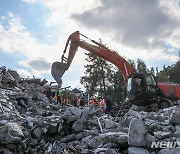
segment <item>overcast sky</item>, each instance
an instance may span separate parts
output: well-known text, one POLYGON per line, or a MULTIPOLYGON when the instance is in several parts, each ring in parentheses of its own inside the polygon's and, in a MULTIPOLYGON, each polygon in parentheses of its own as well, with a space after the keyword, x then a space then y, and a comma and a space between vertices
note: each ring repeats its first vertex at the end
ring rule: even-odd
MULTIPOLYGON (((59 61, 64 49, 66 40, 71 33, 78 30, 83 34, 98 41, 99 39, 111 49, 116 51, 125 58, 135 60, 138 58, 144 61, 149 68, 153 67, 161 69, 164 65, 168 66, 173 64, 178 61, 178 52, 180 49, 180 0, 85 0, 0 0, 0 66, 5 66, 10 69, 16 69, 21 76, 25 77, 34 75, 39 78, 45 78, 50 81, 54 81, 50 73, 51 65, 54 61, 59 61)), ((70 68, 63 77, 63 86, 70 86, 78 88, 82 87, 79 82, 80 78, 84 72, 85 59, 84 50, 79 49, 70 68)))

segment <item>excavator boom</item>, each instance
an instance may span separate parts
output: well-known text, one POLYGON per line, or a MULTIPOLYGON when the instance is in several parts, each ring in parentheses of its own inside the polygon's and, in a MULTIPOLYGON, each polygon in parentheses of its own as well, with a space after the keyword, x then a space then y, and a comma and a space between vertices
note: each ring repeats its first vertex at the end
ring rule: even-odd
POLYGON ((61 79, 66 70, 69 68, 76 53, 78 49, 78 47, 80 47, 110 62, 119 68, 119 69, 122 73, 124 78, 124 82, 127 83, 128 77, 133 71, 133 70, 130 64, 121 56, 116 52, 109 49, 103 45, 93 40, 92 40, 85 36, 79 33, 79 31, 76 31, 70 35, 66 43, 65 48, 63 54, 61 58, 61 62, 54 62, 52 65, 51 73, 54 78, 59 85, 61 85, 62 82, 61 79), (80 40, 80 35, 90 40, 93 44, 88 43, 82 40, 80 40), (69 49, 68 58, 67 58, 63 55, 66 53, 68 46, 69 45, 70 45, 69 49))

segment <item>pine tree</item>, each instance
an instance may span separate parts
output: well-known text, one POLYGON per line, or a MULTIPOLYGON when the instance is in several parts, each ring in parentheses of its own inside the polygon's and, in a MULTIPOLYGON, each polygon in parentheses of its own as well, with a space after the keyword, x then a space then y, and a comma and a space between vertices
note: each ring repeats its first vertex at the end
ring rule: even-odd
POLYGON ((86 61, 89 63, 83 67, 87 68, 86 69, 85 76, 82 76, 80 80, 80 81, 85 87, 88 92, 89 92, 90 96, 95 95, 102 97, 102 96, 107 94, 107 90, 106 88, 108 84, 108 77, 111 72, 111 69, 112 65, 108 64, 108 62, 101 58, 96 56, 91 53, 86 53, 87 57, 86 61))
POLYGON ((114 66, 110 68, 112 69, 111 70, 108 75, 108 82, 109 84, 107 86, 107 97, 111 99, 112 102, 117 102, 117 103, 122 101, 123 95, 124 79, 122 74, 118 68, 114 66))
POLYGON ((86 53, 87 57, 86 61, 89 63, 84 67, 86 68, 85 75, 81 77, 81 78, 80 82, 85 86, 87 92, 88 91, 90 95, 90 96, 94 96, 94 95, 98 97, 106 96, 108 98, 113 102, 118 102, 122 101, 123 90, 124 82, 123 76, 119 69, 103 59, 96 56, 91 53, 86 53))
POLYGON ((180 62, 179 60, 176 64, 172 65, 171 69, 169 71, 169 79, 170 81, 175 83, 180 84, 180 62))
POLYGON ((140 73, 147 73, 148 70, 146 65, 142 60, 138 59, 137 62, 137 72, 140 73))

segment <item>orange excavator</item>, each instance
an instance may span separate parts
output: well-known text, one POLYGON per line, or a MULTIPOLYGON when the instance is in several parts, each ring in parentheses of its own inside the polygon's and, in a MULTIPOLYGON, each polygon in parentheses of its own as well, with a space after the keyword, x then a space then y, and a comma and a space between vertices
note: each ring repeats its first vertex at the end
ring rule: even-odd
POLYGON ((52 64, 51 73, 53 77, 59 85, 63 84, 61 79, 64 73, 68 70, 77 51, 79 47, 88 51, 110 62, 119 68, 124 78, 124 80, 126 87, 126 94, 127 94, 126 98, 124 102, 133 104, 138 105, 145 105, 154 103, 158 105, 160 108, 164 108, 170 106, 172 103, 169 98, 175 98, 180 99, 180 86, 176 84, 171 84, 171 85, 164 83, 158 84, 154 77, 151 73, 142 74, 142 73, 133 72, 133 69, 131 65, 121 56, 116 52, 109 49, 105 46, 95 41, 90 39, 78 31, 76 31, 70 35, 66 43, 65 48, 63 54, 61 58, 61 62, 55 62, 52 64), (80 40, 80 36, 85 38, 91 41, 91 43, 88 43, 88 42, 81 39, 80 40), (69 50, 68 57, 65 57, 65 53, 69 47, 69 50), (168 89, 172 89, 170 90, 168 92, 168 89))

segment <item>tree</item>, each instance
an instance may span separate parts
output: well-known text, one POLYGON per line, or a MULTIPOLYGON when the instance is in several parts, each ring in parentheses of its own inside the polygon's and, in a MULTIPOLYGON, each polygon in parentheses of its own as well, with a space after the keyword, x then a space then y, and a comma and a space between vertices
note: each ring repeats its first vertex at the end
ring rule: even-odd
POLYGON ((134 61, 129 59, 128 60, 129 65, 130 64, 133 69, 133 72, 136 72, 136 65, 134 61))
POLYGON ((112 70, 108 80, 110 84, 110 85, 107 86, 107 97, 110 98, 111 98, 112 102, 122 102, 123 100, 123 93, 124 81, 123 76, 119 69, 116 67, 112 67, 112 70))
POLYGON ((156 77, 159 82, 171 82, 175 83, 180 84, 180 61, 178 61, 178 62, 174 64, 171 66, 165 67, 165 66, 164 64, 163 70, 157 73, 156 77))
POLYGON ((153 67, 151 67, 150 72, 154 75, 155 75, 155 71, 153 67))
POLYGON ((80 81, 84 86, 86 89, 86 90, 90 95, 91 96, 95 96, 100 97, 105 96, 109 98, 112 102, 118 102, 122 101, 122 100, 124 81, 122 73, 118 70, 119 69, 108 62, 101 58, 96 56, 91 53, 86 53, 87 57, 86 62, 87 60, 88 64, 84 66, 86 68, 85 75, 81 77, 80 81))
POLYGON ((101 97, 107 93, 106 86, 108 83, 108 77, 111 72, 111 69, 112 65, 108 64, 108 62, 101 58, 91 53, 84 53, 88 56, 87 57, 86 61, 88 61, 88 64, 84 66, 86 69, 85 76, 82 76, 80 80, 80 83, 84 85, 87 91, 89 92, 90 96, 95 95, 101 97))
POLYGON ((171 69, 169 71, 169 79, 170 81, 175 83, 180 84, 180 61, 179 61, 174 65, 172 65, 171 69))
POLYGON ((164 69, 159 72, 158 73, 158 68, 157 70, 156 77, 158 81, 165 82, 171 82, 175 83, 180 84, 180 51, 178 51, 179 60, 174 64, 170 66, 166 67, 164 64, 163 68, 164 69))
POLYGON ((148 70, 146 65, 142 60, 138 59, 137 62, 137 72, 140 73, 147 73, 148 70))

